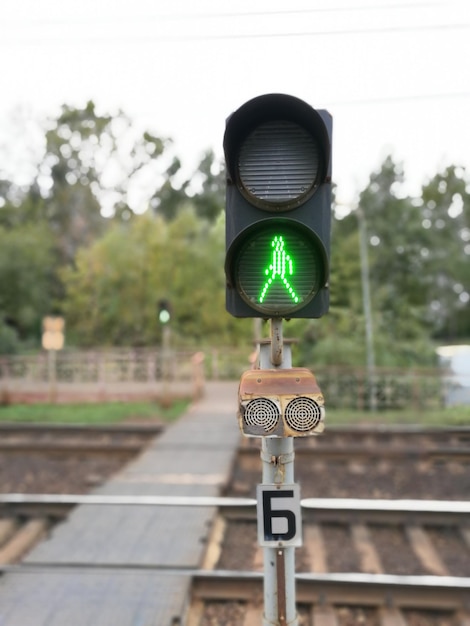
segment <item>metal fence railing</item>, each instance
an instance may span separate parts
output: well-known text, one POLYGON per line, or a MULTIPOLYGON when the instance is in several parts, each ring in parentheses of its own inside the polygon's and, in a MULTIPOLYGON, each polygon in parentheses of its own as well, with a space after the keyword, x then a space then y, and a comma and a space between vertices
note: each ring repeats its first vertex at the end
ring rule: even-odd
MULTIPOLYGON (((443 405, 446 392, 442 368, 386 368, 376 367, 372 377, 364 367, 326 366, 309 366, 313 370, 329 407, 334 408, 352 408, 361 410, 370 407, 371 401, 378 410, 391 409, 414 408, 419 410, 437 408, 443 405)), ((207 378, 238 379, 243 371, 251 367, 250 355, 246 349, 227 349, 217 348, 206 354, 205 369, 207 378)))
POLYGON ((201 394, 204 383, 203 354, 197 353, 141 349, 125 350, 116 349, 99 351, 46 351, 33 355, 12 355, 0 357, 0 389, 4 402, 18 396, 36 398, 47 389, 47 396, 54 398, 60 396, 69 398, 83 396, 93 399, 97 396, 102 399, 136 396, 158 396, 161 392, 194 397, 201 394))
MULTIPOLYGON (((127 393, 139 394, 155 394, 162 388, 171 390, 179 395, 198 396, 202 391, 205 380, 237 380, 244 370, 251 369, 255 355, 245 348, 236 349, 214 348, 204 352, 170 351, 143 349, 123 349, 84 351, 44 351, 34 355, 18 355, 0 356, 0 391, 3 395, 55 386, 57 390, 77 395, 98 393, 101 398, 127 393)), ((329 408, 349 408, 361 410, 370 407, 371 397, 377 410, 390 409, 414 408, 419 410, 436 408, 443 406, 446 393, 445 380, 441 369, 375 368, 373 376, 368 375, 367 368, 318 366, 313 369, 329 408)))
POLYGON ((434 409, 443 406, 444 400, 442 381, 442 372, 436 369, 375 368, 374 373, 370 375, 366 368, 330 367, 317 367, 315 373, 320 386, 331 408, 352 408, 361 410, 373 407, 379 410, 398 409, 407 409, 412 408, 417 410, 434 409))

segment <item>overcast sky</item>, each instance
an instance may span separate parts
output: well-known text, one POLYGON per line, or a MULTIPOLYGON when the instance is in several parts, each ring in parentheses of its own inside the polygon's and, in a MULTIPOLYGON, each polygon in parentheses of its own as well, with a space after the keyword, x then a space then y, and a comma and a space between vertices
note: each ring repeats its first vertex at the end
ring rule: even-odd
POLYGON ((57 114, 62 103, 81 107, 91 98, 103 113, 122 109, 143 128, 174 139, 176 152, 190 171, 203 151, 211 147, 221 156, 225 118, 248 99, 264 93, 283 92, 302 98, 316 108, 328 108, 334 119, 333 176, 341 203, 350 204, 388 152, 404 164, 411 192, 443 166, 452 163, 470 167, 470 3, 466 0, 288 0, 239 0, 235 2, 198 0, 19 0, 2 0, 0 19, 1 82, 0 115, 0 146, 9 144, 9 165, 19 169, 24 152, 11 145, 11 111, 21 109, 22 134, 28 144, 32 127, 25 119, 57 114))

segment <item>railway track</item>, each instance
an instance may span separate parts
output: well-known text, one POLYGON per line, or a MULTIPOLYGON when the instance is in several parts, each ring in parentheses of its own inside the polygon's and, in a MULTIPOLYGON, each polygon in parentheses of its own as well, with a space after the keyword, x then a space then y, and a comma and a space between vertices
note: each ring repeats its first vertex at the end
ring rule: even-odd
MULTIPOLYGON (((352 500, 304 499, 302 503, 304 545, 296 553, 296 582, 299 623, 303 626, 337 626, 359 624, 371 626, 468 626, 470 619, 470 502, 352 500)), ((213 624, 233 624, 239 626, 253 626, 262 623, 262 586, 263 552, 257 544, 256 523, 248 507, 226 508, 215 521, 204 564, 207 570, 194 576, 192 608, 187 626, 209 626, 213 624)))
MULTIPOLYGON (((415 426, 385 427, 368 427, 353 428, 339 427, 329 429, 324 437, 300 439, 296 441, 295 449, 297 458, 313 457, 317 460, 328 462, 340 462, 373 461, 379 458, 394 461, 403 458, 416 462, 425 461, 470 461, 470 428, 464 427, 424 429, 415 426)), ((253 439, 245 439, 240 449, 241 458, 255 458, 260 446, 259 442, 253 439)))
MULTIPOLYGON (((340 626, 344 625, 395 626, 467 626, 470 616, 468 601, 470 590, 470 579, 430 577, 403 577, 349 574, 333 575, 297 574, 296 579, 296 595, 300 626, 340 626)), ((230 624, 234 626, 257 626, 262 623, 263 575, 250 572, 220 572, 200 572, 193 576, 192 605, 186 626, 209 626, 213 624, 230 624)))
POLYGON ((141 451, 151 437, 161 434, 163 428, 162 424, 130 425, 87 425, 13 424, 0 424, 0 454, 26 454, 65 455, 75 454, 80 455, 134 455, 141 451))
POLYGON ((5 492, 54 493, 85 493, 104 482, 138 454, 142 452, 152 439, 162 433, 163 427, 160 423, 107 425, 105 426, 0 423, 0 490, 5 492))
MULTIPOLYGON (((304 546, 298 551, 298 569, 296 585, 300 626, 342 626, 346 624, 363 624, 370 626, 468 626, 470 593, 470 502, 402 501, 303 499, 304 546), (394 574, 388 560, 392 553, 407 575, 394 574), (407 538, 407 544, 400 549, 389 539, 397 534, 407 538), (402 551, 412 554, 420 568, 412 570, 402 551), (384 560, 383 545, 391 545, 392 551, 384 560), (356 553, 356 565, 350 567, 351 553, 356 553), (338 554, 342 555, 340 568, 334 558, 338 554), (457 553, 462 557, 458 564, 453 561, 457 553)), ((263 590, 262 553, 256 541, 255 501, 251 499, 154 496, 47 495, 5 494, 0 497, 0 513, 7 516, 10 526, 15 524, 19 535, 11 534, 9 541, 0 548, 0 567, 2 571, 28 572, 31 566, 14 565, 28 547, 28 537, 42 538, 52 520, 64 515, 76 504, 138 506, 179 506, 185 509, 195 506, 210 506, 217 510, 202 570, 185 572, 192 580, 191 604, 187 626, 210 626, 214 625, 253 626, 261 623, 263 590), (14 548, 21 551, 12 557, 14 548)), ((122 576, 127 571, 124 563, 119 570, 122 576)), ((86 575, 87 567, 82 565, 80 570, 86 575)), ((100 564, 93 564, 92 569, 100 568, 100 564)), ((178 573, 167 570, 166 575, 178 573)))
MULTIPOLYGON (((443 499, 459 499, 470 493, 470 428, 447 428, 430 430, 414 427, 361 428, 356 429, 344 428, 331 428, 323 437, 298 439, 295 446, 295 476, 304 497, 343 497, 400 499, 404 498, 443 499)), ((233 496, 253 496, 261 474, 260 445, 256 439, 245 439, 240 447, 237 460, 227 493, 233 496)))
MULTIPOLYGON (((296 449, 296 468, 303 466, 302 495, 317 492, 331 468, 337 466, 341 481, 349 472, 355 481, 365 476, 373 466, 376 479, 396 467, 402 470, 417 493, 423 493, 411 468, 417 471, 426 483, 436 483, 446 471, 450 482, 444 484, 440 494, 448 492, 453 501, 322 498, 307 497, 302 502, 304 545, 296 551, 299 622, 300 626, 344 626, 354 624, 369 626, 470 626, 470 504, 459 500, 465 493, 465 475, 468 483, 468 446, 470 429, 447 429, 430 433, 418 429, 354 430, 351 435, 344 429, 331 429, 328 438, 300 442, 296 449), (450 492, 447 485, 458 482, 455 492, 450 492)), ((192 601, 187 626, 251 626, 261 624, 262 600, 262 550, 257 546, 254 499, 250 498, 183 499, 164 497, 141 499, 130 496, 120 502, 124 506, 209 506, 217 510, 201 571, 185 571, 192 580, 192 601)), ((0 530, 5 520, 9 539, 0 542, 0 571, 27 572, 29 566, 21 565, 21 557, 30 547, 2 561, 2 551, 12 542, 21 545, 17 535, 36 535, 38 540, 49 532, 51 524, 64 517, 76 504, 120 504, 114 499, 80 494, 50 495, 6 494, 0 497, 0 530)), ((238 458, 238 476, 232 486, 242 485, 241 492, 246 494, 260 479, 259 448, 245 439, 238 458)), ((95 436, 96 447, 101 436, 112 438, 112 434, 103 433, 95 436)), ((238 495, 237 488, 227 491, 228 495, 238 495)), ((15 433, 16 441, 20 445, 20 433, 15 433)), ((70 442, 70 434, 65 434, 65 442, 70 442)), ((127 572, 124 563, 119 572, 127 572)))
MULTIPOLYGON (((304 546, 298 551, 297 571, 321 574, 356 572, 364 574, 395 575, 403 574, 470 577, 470 503, 453 501, 401 501, 304 499, 301 504, 304 530, 304 546)), ((29 494, 1 494, 0 499, 0 513, 5 526, 11 526, 14 520, 59 519, 67 514, 73 506, 80 504, 99 506, 177 506, 187 509, 204 506, 217 508, 219 513, 214 521, 203 569, 214 569, 252 571, 262 571, 262 551, 257 545, 255 501, 250 499, 155 496, 128 496, 29 494)))
MULTIPOLYGON (((319 573, 359 572, 364 574, 425 575, 458 576, 470 577, 470 502, 418 501, 390 501, 346 499, 303 499, 302 504, 303 535, 304 545, 297 552, 297 571, 319 573)), ((254 507, 239 507, 227 506, 215 520, 205 567, 249 571, 261 571, 263 567, 263 553, 257 542, 257 533, 254 507)))

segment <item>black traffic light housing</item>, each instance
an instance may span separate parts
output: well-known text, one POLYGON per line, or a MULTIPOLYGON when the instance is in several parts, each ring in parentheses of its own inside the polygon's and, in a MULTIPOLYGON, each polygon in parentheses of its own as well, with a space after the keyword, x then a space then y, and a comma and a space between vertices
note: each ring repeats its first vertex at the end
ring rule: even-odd
POLYGON ((331 217, 331 152, 332 118, 326 110, 316 110, 300 99, 285 94, 267 94, 246 102, 228 118, 224 138, 224 149, 227 175, 226 186, 226 309, 236 317, 317 318, 327 313, 329 302, 328 287, 331 217))

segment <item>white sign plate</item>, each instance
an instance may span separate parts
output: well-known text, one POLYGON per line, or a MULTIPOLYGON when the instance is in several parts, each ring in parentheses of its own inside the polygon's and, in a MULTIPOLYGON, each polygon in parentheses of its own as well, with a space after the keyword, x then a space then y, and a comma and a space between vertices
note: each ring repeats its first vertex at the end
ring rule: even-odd
POLYGON ((260 546, 271 547, 302 546, 300 494, 299 485, 295 484, 272 485, 260 484, 257 488, 257 509, 258 531, 258 541, 260 546))

